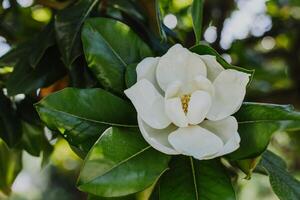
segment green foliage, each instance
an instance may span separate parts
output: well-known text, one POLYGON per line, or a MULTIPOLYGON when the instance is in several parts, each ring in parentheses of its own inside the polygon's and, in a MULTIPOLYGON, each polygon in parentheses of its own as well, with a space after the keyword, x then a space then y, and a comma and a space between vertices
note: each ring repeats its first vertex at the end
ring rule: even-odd
POLYGON ((81 0, 71 6, 66 8, 58 13, 56 17, 55 22, 56 37, 58 41, 58 45, 64 62, 67 67, 70 68, 72 63, 74 62, 76 58, 82 54, 81 48, 80 37, 81 28, 84 22, 88 17, 92 11, 94 7, 98 4, 99 0, 81 0))
POLYGON ((205 0, 193 0, 193 2, 191 8, 193 22, 193 26, 194 32, 196 39, 196 44, 199 44, 201 39, 202 29, 203 24, 202 26, 203 10, 203 1, 205 0))
POLYGON ((115 20, 103 18, 94 18, 86 21, 82 32, 82 40, 86 59, 88 64, 103 87, 118 93, 123 94, 123 90, 125 89, 124 73, 127 65, 140 61, 143 57, 151 56, 151 52, 149 48, 127 25, 115 20))
MULTIPOLYGON (((282 98, 288 99, 290 92, 300 91, 299 66, 299 13, 299 4, 294 1, 269 1, 266 7, 267 12, 272 19, 272 30, 261 36, 251 37, 234 43, 229 50, 222 49, 220 45, 222 27, 235 6, 230 2, 196 0, 192 1, 105 0, 51 1, 37 1, 29 8, 21 8, 16 1, 9 0, 11 8, 0 8, 0 33, 13 48, 0 59, 0 190, 8 194, 14 180, 21 169, 21 151, 24 150, 34 156, 43 156, 43 164, 47 163, 53 148, 45 134, 45 126, 50 128, 52 138, 62 135, 71 147, 84 161, 78 180, 78 189, 89 194, 88 200, 202 200, 237 199, 228 172, 236 179, 238 168, 247 173, 247 178, 257 172, 269 175, 271 186, 281 200, 295 200, 300 198, 299 182, 289 174, 283 161, 277 156, 266 150, 274 134, 283 131, 300 131, 300 114, 290 106, 258 103, 244 103, 235 115, 239 124, 238 131, 241 137, 240 149, 224 157, 233 165, 225 167, 219 159, 200 161, 184 156, 173 156, 165 155, 151 148, 142 136, 137 127, 137 114, 134 108, 124 96, 124 89, 131 87, 136 81, 136 66, 143 58, 151 56, 161 56, 172 44, 181 43, 199 55, 212 54, 225 69, 235 69, 250 74, 254 84, 249 87, 248 98, 253 100, 262 95, 266 96, 277 89, 289 89, 282 98), (201 38, 205 29, 210 25, 217 26, 217 39, 209 47, 201 38), (34 9, 45 7, 49 10, 50 21, 38 22, 33 18, 34 9), (175 14, 179 22, 175 30, 171 30, 163 24, 163 14, 175 14), (263 48, 265 39, 273 40, 275 46, 270 49, 263 48), (226 61, 223 55, 231 55, 232 63, 226 61), (18 100, 17 94, 26 94, 23 100, 18 100), (292 81, 287 72, 291 72, 292 81)), ((275 99, 272 95, 271 101, 287 102, 275 99)))
POLYGON ((59 79, 65 74, 65 70, 61 62, 58 57, 57 51, 51 48, 46 52, 44 56, 36 67, 32 68, 28 62, 27 58, 24 58, 24 60, 19 60, 15 66, 13 72, 6 83, 7 90, 9 95, 15 95, 23 93, 28 94, 32 92, 41 87, 49 86, 54 81, 59 79))
POLYGON ((159 196, 153 199, 160 200, 196 200, 200 199, 209 200, 216 200, 220 199, 233 200, 235 199, 235 193, 233 188, 229 177, 226 171, 222 165, 219 160, 202 161, 196 160, 192 158, 179 156, 180 157, 174 157, 170 164, 170 169, 162 177, 159 182, 158 188, 159 192, 159 196))
POLYGON ((241 147, 236 151, 229 155, 229 159, 237 160, 249 158, 254 158, 260 155, 267 147, 270 141, 271 137, 275 132, 287 130, 299 130, 300 126, 300 113, 293 110, 292 106, 287 106, 270 104, 248 103, 244 103, 241 108, 236 114, 236 117, 239 123, 239 133, 241 137, 241 147))
POLYGON ((135 84, 137 79, 136 69, 137 65, 137 64, 131 64, 126 67, 125 78, 126 87, 128 88, 135 84))
POLYGON ((90 148, 98 138, 104 130, 111 126, 136 126, 136 114, 133 107, 122 99, 102 89, 82 89, 68 88, 51 95, 36 104, 36 108, 42 120, 47 126, 53 130, 56 130, 62 133, 64 137, 68 140, 70 144, 78 148, 82 153, 86 154, 90 148))
POLYGON ((137 129, 129 129, 112 127, 106 130, 92 148, 86 158, 78 179, 78 188, 83 191, 91 193, 95 195, 106 197, 112 197, 123 196, 137 192, 147 188, 154 183, 167 168, 167 164, 169 160, 169 156, 163 154, 153 149, 146 143, 137 129))
POLYGON ((262 159, 260 165, 262 167, 266 170, 269 175, 270 182, 273 189, 277 196, 282 200, 295 200, 299 199, 300 193, 300 181, 296 179, 289 174, 286 169, 286 163, 279 157, 273 153, 269 151, 267 151, 262 155, 262 159))
POLYGON ((22 134, 21 129, 21 125, 20 121, 17 117, 16 113, 10 100, 10 99, 5 96, 1 90, 0 93, 0 111, 1 109, 0 116, 0 135, 1 139, 5 141, 10 147, 16 146, 19 142, 21 138, 22 134))
POLYGON ((5 192, 3 193, 7 194, 11 193, 10 188, 14 180, 22 168, 22 159, 21 152, 17 150, 10 149, 2 139, 0 139, 0 164, 1 162, 0 169, 0 191, 5 192))
POLYGON ((13 73, 10 76, 6 83, 7 90, 9 95, 14 95, 22 93, 28 94, 41 87, 47 86, 62 77, 65 73, 64 67, 59 58, 59 55, 56 48, 54 47, 55 43, 54 30, 53 23, 51 23, 45 27, 43 31, 27 42, 22 44, 14 49, 13 49, 0 59, 0 65, 4 66, 9 65, 13 65, 14 67, 13 73))

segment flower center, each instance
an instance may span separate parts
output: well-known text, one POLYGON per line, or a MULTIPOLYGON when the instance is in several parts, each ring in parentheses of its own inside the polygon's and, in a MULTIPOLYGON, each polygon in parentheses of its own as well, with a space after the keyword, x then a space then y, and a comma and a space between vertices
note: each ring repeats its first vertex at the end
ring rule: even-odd
POLYGON ((192 95, 182 95, 181 98, 182 107, 185 114, 188 112, 188 107, 191 96, 192 95))

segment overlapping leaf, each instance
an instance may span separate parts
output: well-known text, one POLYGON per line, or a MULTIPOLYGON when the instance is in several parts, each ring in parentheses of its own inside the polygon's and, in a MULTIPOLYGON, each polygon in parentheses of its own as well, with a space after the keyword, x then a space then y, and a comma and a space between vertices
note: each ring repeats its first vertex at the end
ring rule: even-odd
POLYGON ((56 15, 55 24, 56 35, 60 51, 62 55, 62 58, 66 66, 70 68, 75 59, 81 54, 81 47, 80 38, 81 28, 84 22, 89 15, 100 0, 80 0, 75 4, 70 7, 68 7, 61 11, 56 15))
POLYGON ((196 44, 200 44, 199 43, 201 39, 202 30, 202 26, 203 8, 203 1, 205 0, 193 0, 192 6, 191 7, 193 26, 194 31, 196 40, 196 44))
POLYGON ((64 67, 59 58, 59 54, 54 47, 50 47, 46 52, 44 56, 34 68, 30 65, 30 60, 26 59, 28 58, 21 59, 17 62, 11 75, 6 83, 7 90, 9 95, 14 95, 22 93, 28 94, 41 87, 47 86, 51 84, 62 77, 65 73, 64 67))
POLYGON ((222 199, 227 200, 235 200, 235 193, 232 186, 230 179, 226 171, 222 165, 219 160, 200 161, 188 157, 180 156, 173 159, 170 164, 170 169, 162 177, 159 182, 158 189, 159 190, 157 196, 152 198, 154 200, 218 200, 222 199))
POLYGON ((7 98, 3 93, 1 89, 0 92, 0 138, 2 138, 2 140, 6 142, 6 144, 10 147, 16 146, 20 141, 22 134, 21 128, 21 124, 19 118, 18 118, 11 102, 9 98, 7 98))
POLYGON ((293 107, 289 106, 281 105, 270 104, 252 103, 244 103, 239 111, 235 115, 239 123, 239 133, 241 137, 241 141, 240 148, 228 156, 234 160, 250 158, 254 158, 260 155, 267 147, 272 136, 275 132, 287 130, 291 131, 300 129, 300 113, 293 110, 293 107))
POLYGON ((2 139, 0 137, 0 187, 0 191, 1 191, 8 195, 10 194, 11 190, 10 188, 14 180, 20 171, 22 167, 22 160, 21 151, 15 150, 10 149, 2 139))
POLYGON ((4 55, 0 58, 0 67, 3 66, 13 66, 19 62, 28 62, 29 65, 33 68, 35 68, 41 59, 47 49, 55 44, 55 39, 53 23, 51 21, 41 32, 28 41, 22 44, 21 44, 4 55))
POLYGON ((18 46, 0 58, 0 66, 13 66, 14 68, 8 79, 5 84, 9 95, 14 95, 22 93, 28 94, 41 87, 47 86, 52 83, 59 78, 66 72, 60 60, 60 56, 57 50, 54 46, 55 45, 54 26, 51 21, 41 32, 28 41, 18 46))
POLYGON ((98 138, 101 133, 111 125, 120 126, 135 126, 136 122, 136 113, 133 107, 128 103, 122 99, 107 92, 101 89, 83 89, 67 88, 56 93, 50 95, 45 98, 36 105, 36 108, 43 122, 51 129, 60 131, 66 138, 70 144, 75 146, 85 153, 86 153, 98 138))
POLYGON ((82 33, 82 40, 86 59, 89 66, 91 68, 98 80, 105 88, 121 94, 125 88, 125 84, 124 75, 126 66, 136 62, 140 62, 143 58, 151 55, 149 47, 126 25, 116 20, 104 18, 94 18, 86 21, 82 33))
POLYGON ((78 188, 83 191, 96 195, 106 197, 114 197, 123 196, 135 193, 145 189, 153 184, 162 173, 167 169, 167 165, 170 157, 157 151, 147 144, 137 129, 129 128, 119 128, 113 127, 106 130, 90 151, 86 158, 78 180, 78 188))
POLYGON ((300 197, 300 181, 291 176, 287 171, 285 162, 279 157, 273 153, 269 151, 267 151, 262 155, 262 159, 260 165, 262 167, 266 170, 269 175, 270 182, 273 189, 277 196, 282 200, 298 200, 300 197))

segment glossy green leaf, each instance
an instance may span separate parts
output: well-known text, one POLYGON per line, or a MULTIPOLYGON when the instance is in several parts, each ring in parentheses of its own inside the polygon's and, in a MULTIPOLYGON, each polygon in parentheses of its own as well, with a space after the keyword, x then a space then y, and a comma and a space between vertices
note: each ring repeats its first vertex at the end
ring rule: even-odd
POLYGON ((58 13, 55 20, 56 36, 63 61, 68 68, 74 61, 81 53, 80 34, 82 25, 86 19, 90 14, 100 0, 81 0, 76 3, 70 7, 68 7, 58 13))
POLYGON ((199 44, 201 39, 202 30, 202 26, 203 10, 203 6, 204 0, 193 0, 192 6, 191 7, 191 11, 193 24, 193 28, 196 40, 196 44, 199 44))
MULTIPOLYGON (((148 31, 149 36, 154 38, 155 37, 161 40, 165 41, 167 40, 165 30, 164 32, 163 25, 163 21, 161 13, 160 1, 158 0, 154 0, 150 1, 146 0, 140 0, 135 2, 138 6, 138 9, 143 15, 145 19, 139 23, 143 23, 144 26, 145 24, 145 31, 148 31)), ((161 42, 160 45, 162 44, 161 42)))
POLYGON ((29 153, 34 156, 40 156, 41 152, 50 150, 50 152, 52 151, 52 147, 49 143, 45 136, 44 131, 44 127, 40 126, 35 126, 37 125, 30 124, 24 121, 22 121, 22 132, 23 130, 22 139, 22 147, 29 153))
POLYGON ((107 2, 107 6, 109 6, 113 8, 122 12, 124 12, 138 20, 143 21, 145 20, 145 16, 143 16, 143 14, 140 8, 138 7, 136 2, 132 1, 125 1, 115 0, 111 0, 107 2))
POLYGON ((0 139, 0 187, 0 191, 1 191, 8 195, 11 191, 10 188, 13 182, 20 171, 22 167, 22 156, 20 151, 13 150, 8 147, 4 141, 0 139))
POLYGON ((82 33, 82 39, 85 55, 88 65, 92 70, 100 83, 106 88, 121 94, 125 88, 125 84, 124 75, 126 66, 133 63, 140 62, 143 58, 151 55, 149 47, 126 25, 116 20, 104 18, 92 18, 85 22, 82 33))
POLYGON ((12 66, 15 65, 19 58, 21 58, 25 55, 27 55, 28 51, 28 47, 25 43, 25 45, 20 45, 17 47, 12 49, 1 57, 0 60, 0 67, 8 66, 12 66))
POLYGON ((300 181, 291 176, 287 171, 285 162, 279 157, 273 153, 269 151, 267 151, 262 155, 262 159, 260 165, 262 167, 266 170, 269 175, 270 182, 273 189, 277 196, 282 200, 299 200, 300 196, 300 181))
POLYGON ((51 22, 34 38, 30 44, 26 47, 28 51, 28 60, 31 67, 35 68, 38 64, 39 62, 42 58, 47 49, 52 46, 55 45, 55 40, 54 23, 51 22))
POLYGON ((128 88, 135 84, 137 81, 137 75, 136 70, 137 64, 132 64, 130 65, 129 65, 126 67, 125 78, 126 87, 128 88))
POLYGON ((211 55, 216 56, 217 61, 226 69, 235 69, 239 71, 245 72, 246 73, 251 74, 252 77, 254 73, 254 70, 250 70, 243 68, 235 66, 234 66, 230 64, 215 50, 209 46, 200 44, 197 45, 193 46, 190 50, 195 53, 199 54, 200 55, 211 55))
POLYGON ((65 74, 65 70, 63 65, 60 60, 58 53, 54 47, 48 49, 43 57, 39 62, 37 66, 34 69, 30 64, 30 60, 24 59, 19 60, 15 66, 13 71, 6 83, 7 90, 9 95, 14 95, 22 93, 28 94, 39 88, 47 86, 51 84, 55 81, 59 79, 65 74))
POLYGON ((170 168, 162 177, 159 182, 159 193, 157 198, 156 196, 156 200, 221 200, 235 200, 235 193, 231 183, 231 181, 226 171, 222 165, 219 160, 214 160, 202 161, 196 160, 190 157, 182 156, 174 157, 170 164, 170 168))
POLYGON ((167 168, 169 159, 170 157, 155 150, 147 143, 145 141, 140 133, 137 129, 129 128, 119 128, 113 127, 106 130, 92 148, 86 158, 78 180, 78 188, 83 191, 96 195, 106 197, 116 197, 129 195, 145 189, 154 183, 167 168))
POLYGON ((238 131, 241 137, 241 141, 240 148, 236 151, 229 155, 229 158, 235 160, 243 159, 252 158, 259 156, 267 147, 272 136, 275 132, 282 131, 291 131, 300 129, 300 113, 295 111, 292 106, 278 105, 272 104, 250 103, 244 103, 239 111, 235 115, 239 124, 238 131))
POLYGON ((126 196, 118 197, 102 197, 89 194, 88 199, 89 200, 149 200, 149 198, 151 194, 155 184, 154 185, 148 188, 147 189, 137 193, 126 196))
POLYGON ((2 138, 10 148, 17 145, 20 141, 22 134, 21 129, 21 125, 20 121, 17 116, 12 104, 12 103, 9 98, 7 98, 3 93, 1 89, 0 92, 0 138, 2 138))
POLYGON ((235 163, 246 175, 245 179, 250 180, 253 172, 255 169, 258 163, 260 162, 261 156, 258 157, 249 159, 247 159, 239 160, 235 161, 235 163))
POLYGON ((131 104, 116 96, 102 89, 83 89, 67 88, 48 96, 36 104, 36 108, 43 122, 51 129, 60 131, 72 146, 73 145, 86 153, 98 138, 101 133, 111 125, 118 126, 136 126, 136 112, 131 104))
POLYGON ((47 49, 55 44, 55 42, 54 27, 52 22, 50 22, 43 30, 28 41, 14 48, 0 58, 0 66, 13 66, 19 62, 28 62, 29 65, 33 68, 35 68, 41 59, 47 49))

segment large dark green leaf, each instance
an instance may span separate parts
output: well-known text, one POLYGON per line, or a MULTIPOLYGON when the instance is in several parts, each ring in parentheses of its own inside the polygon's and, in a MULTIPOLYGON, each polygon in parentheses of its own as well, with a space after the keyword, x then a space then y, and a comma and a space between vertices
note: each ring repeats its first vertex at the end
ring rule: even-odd
POLYGON ((165 173, 162 177, 159 182, 159 196, 154 200, 221 200, 235 200, 235 193, 233 188, 229 177, 226 171, 222 165, 219 160, 200 161, 192 158, 181 156, 177 156, 179 157, 174 157, 170 164, 170 170, 165 173))
POLYGON ((0 66, 13 66, 19 62, 28 62, 28 63, 31 67, 35 68, 41 59, 43 55, 47 49, 55 44, 55 40, 54 29, 53 23, 51 22, 38 34, 28 41, 14 48, 10 51, 0 58, 0 66))
MULTIPOLYGON (((22 124, 22 132, 23 130, 22 139, 22 147, 29 153, 34 156, 40 156, 41 152, 49 151, 51 152, 52 151, 52 147, 49 143, 44 133, 44 128, 43 126, 39 126, 27 123, 28 122, 23 121, 22 124)), ((49 154, 51 153, 47 152, 45 153, 49 154)))
POLYGON ((244 103, 241 108, 235 116, 239 124, 239 133, 241 137, 241 143, 240 148, 228 156, 234 160, 250 158, 254 158, 260 155, 267 147, 269 143, 271 137, 275 132, 280 131, 291 131, 300 129, 300 113, 293 110, 293 107, 289 106, 271 104, 249 103, 244 103))
POLYGON ((199 43, 201 39, 202 29, 202 24, 203 10, 203 6, 204 0, 193 0, 193 2, 191 8, 192 19, 193 23, 193 27, 195 35, 196 40, 196 44, 200 44, 199 43))
POLYGON ((238 166, 246 175, 245 179, 250 180, 253 172, 256 168, 257 164, 260 162, 261 156, 257 156, 259 157, 254 158, 239 160, 234 161, 233 164, 238 166))
POLYGON ((126 67, 125 78, 126 87, 128 88, 135 84, 137 81, 137 75, 136 70, 137 64, 135 63, 133 64, 131 64, 126 67))
POLYGON ((146 0, 140 0, 136 2, 140 7, 139 11, 140 10, 145 15, 146 19, 147 20, 143 22, 147 27, 147 29, 149 29, 151 34, 156 35, 154 36, 159 37, 163 40, 166 40, 166 34, 164 31, 163 26, 163 22, 161 13, 160 2, 159 0, 154 0, 150 1, 146 0))
POLYGON ((61 11, 56 15, 55 24, 57 41, 58 41, 60 51, 62 55, 62 59, 67 67, 70 67, 73 62, 81 53, 81 48, 80 37, 81 27, 86 19, 97 4, 101 0, 80 0, 75 4, 61 11))
POLYGON ((13 182, 20 171, 22 167, 22 159, 21 152, 19 151, 14 150, 10 149, 9 148, 4 141, 0 138, 0 187, 0 191, 4 191, 3 192, 8 195, 10 192, 10 188, 13 182))
POLYGON ((15 111, 9 98, 7 98, 3 93, 1 89, 0 92, 0 138, 1 138, 11 147, 16 146, 19 142, 21 138, 22 133, 21 130, 21 126, 20 121, 17 116, 15 111))
POLYGON ((260 165, 262 167, 266 170, 269 175, 270 182, 273 189, 277 196, 282 200, 299 200, 300 196, 300 181, 294 178, 287 172, 285 163, 281 158, 269 151, 267 151, 262 155, 262 159, 260 165))
POLYGON ((88 196, 88 200, 149 200, 149 198, 152 192, 155 185, 154 183, 153 186, 150 187, 145 190, 138 192, 134 194, 129 195, 120 197, 103 197, 92 195, 91 194, 88 196))
POLYGON ((84 152, 87 152, 97 139, 101 133, 111 125, 118 126, 135 126, 136 122, 136 113, 133 107, 129 103, 118 97, 113 95, 110 93, 101 89, 83 89, 67 88, 58 92, 48 96, 37 104, 36 103, 36 108, 43 122, 51 129, 60 131, 66 138, 70 144, 75 146, 84 152))
POLYGON ((29 47, 29 45, 27 46, 28 52, 28 58, 30 66, 34 68, 38 65, 39 62, 42 58, 47 49, 55 44, 55 36, 54 29, 54 25, 52 22, 46 26, 43 31, 36 36, 31 43, 29 47))
POLYGON ((147 144, 138 130, 131 128, 119 128, 113 127, 108 129, 105 132, 95 144, 87 156, 80 174, 78 182, 78 188, 83 191, 96 195, 106 197, 113 197, 129 195, 145 189, 153 184, 168 167, 169 156, 156 151, 147 144))
POLYGON ((196 53, 200 55, 211 55, 216 56, 217 61, 226 69, 236 69, 236 70, 244 72, 252 75, 253 77, 254 71, 255 70, 247 70, 247 69, 235 66, 234 66, 230 64, 215 50, 209 46, 200 44, 195 46, 190 49, 191 51, 196 53))
POLYGON ((22 44, 24 45, 20 45, 17 47, 12 49, 1 57, 0 60, 0 67, 8 66, 12 66, 16 64, 16 63, 19 59, 20 58, 24 57, 24 56, 28 55, 28 48, 27 44, 22 44))
MULTIPOLYGON (((145 21, 145 16, 143 15, 143 11, 138 7, 136 2, 134 1, 129 0, 129 1, 111 0, 107 2, 107 6, 128 14, 130 17, 134 17, 136 19, 141 21, 145 21)), ((138 2, 140 2, 139 0, 138 2)))
MULTIPOLYGON (((44 87, 49 85, 60 78, 65 74, 65 70, 59 58, 58 52, 57 52, 56 48, 52 47, 48 49, 43 57, 35 68, 31 67, 30 60, 26 59, 20 59, 15 66, 13 71, 6 83, 7 90, 9 95, 14 95, 18 94, 23 93, 27 94, 41 87, 44 87)), ((35 61, 31 61, 32 62, 36 62, 35 61)))
POLYGON ((82 40, 86 59, 88 64, 101 84, 107 89, 123 94, 123 90, 125 89, 125 84, 124 75, 126 66, 136 62, 140 62, 143 58, 151 55, 149 47, 126 25, 116 20, 104 18, 94 18, 86 21, 83 28, 82 35, 82 40))

